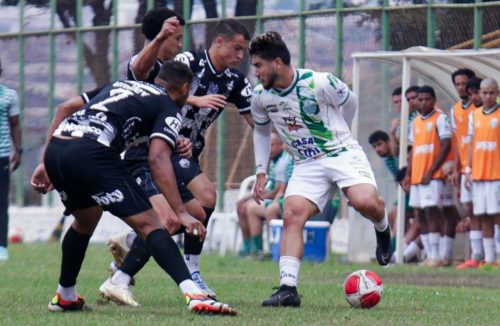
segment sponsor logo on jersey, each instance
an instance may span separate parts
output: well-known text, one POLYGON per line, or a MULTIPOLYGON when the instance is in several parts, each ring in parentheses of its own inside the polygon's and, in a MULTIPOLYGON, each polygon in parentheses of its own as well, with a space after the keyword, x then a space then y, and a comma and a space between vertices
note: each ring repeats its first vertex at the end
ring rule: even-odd
POLYGON ((269 113, 274 113, 278 112, 278 109, 276 105, 274 104, 269 104, 271 105, 266 105, 265 108, 269 113))
POLYGON ((243 97, 248 97, 252 95, 252 89, 250 85, 251 84, 248 84, 242 89, 241 94, 243 97))
POLYGON ((165 122, 168 127, 177 134, 178 134, 181 128, 181 121, 176 117, 167 117, 166 119, 165 117, 165 122))
POLYGON ((296 131, 303 128, 303 125, 300 125, 298 122, 297 124, 296 117, 294 116, 291 116, 287 117, 283 117, 284 120, 287 125, 288 129, 288 131, 293 132, 291 131, 296 131))
POLYGON ((490 122, 490 126, 493 128, 496 128, 498 125, 498 120, 497 118, 493 118, 490 122))
POLYGON ((432 132, 433 126, 433 122, 428 122, 426 125, 426 131, 430 132, 431 130, 432 132))
POLYGON ((425 144, 417 146, 416 146, 415 150, 415 154, 417 155, 420 154, 424 154, 433 153, 434 149, 434 144, 425 144))
POLYGON ((101 206, 105 206, 116 203, 122 202, 124 198, 123 193, 119 190, 117 189, 112 192, 108 193, 102 193, 95 195, 90 196, 95 200, 97 204, 101 206))
POLYGON ((289 102, 283 101, 282 100, 279 104, 279 106, 283 111, 287 111, 291 110, 291 108, 288 103, 289 102))
POLYGON ((307 145, 313 145, 314 143, 314 138, 312 137, 304 137, 302 138, 296 139, 291 142, 291 145, 296 148, 300 146, 307 145))
POLYGON ((480 151, 480 150, 485 151, 495 151, 497 147, 497 143, 494 141, 479 141, 476 143, 475 150, 480 151))
POLYGON ((303 156, 307 158, 310 158, 318 156, 321 152, 319 148, 315 147, 312 147, 308 148, 297 148, 298 153, 303 156))
POLYGON ((142 183, 142 181, 140 177, 137 177, 136 179, 136 183, 139 185, 143 184, 142 183))
POLYGON ((190 161, 188 159, 182 158, 184 159, 179 160, 179 163, 180 167, 186 169, 190 167, 190 161))

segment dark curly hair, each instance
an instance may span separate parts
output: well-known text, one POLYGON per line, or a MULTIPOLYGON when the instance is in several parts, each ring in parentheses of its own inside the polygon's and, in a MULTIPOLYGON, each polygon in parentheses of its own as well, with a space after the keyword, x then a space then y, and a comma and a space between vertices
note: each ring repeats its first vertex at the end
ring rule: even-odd
POLYGON ((286 65, 290 65, 290 61, 291 61, 289 49, 278 32, 270 31, 256 36, 250 41, 249 48, 249 52, 251 56, 256 55, 266 60, 272 60, 276 58, 280 58, 286 65))
POLYGON ((185 20, 179 15, 175 12, 167 8, 159 8, 148 11, 144 17, 141 27, 142 32, 147 40, 153 40, 158 34, 161 30, 165 20, 171 17, 177 17, 181 26, 185 25, 185 20))

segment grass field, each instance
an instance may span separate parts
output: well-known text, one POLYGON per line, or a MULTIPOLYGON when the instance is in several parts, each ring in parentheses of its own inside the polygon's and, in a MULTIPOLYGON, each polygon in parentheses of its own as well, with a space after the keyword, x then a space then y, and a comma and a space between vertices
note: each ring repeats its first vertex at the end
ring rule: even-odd
POLYGON ((10 245, 11 260, 0 264, 0 325, 208 325, 420 325, 500 325, 500 269, 488 271, 458 271, 450 268, 435 269, 411 266, 381 268, 375 265, 361 265, 341 264, 337 256, 330 256, 325 264, 304 263, 301 268, 299 292, 302 296, 302 308, 262 308, 259 303, 273 292, 273 286, 278 286, 278 268, 275 262, 259 262, 248 259, 207 255, 203 257, 202 267, 206 280, 217 293, 220 299, 236 306, 239 311, 238 317, 199 316, 189 313, 179 290, 152 260, 139 275, 134 290, 136 298, 142 305, 136 309, 113 304, 99 305, 95 302, 99 299, 97 288, 107 277, 106 267, 111 257, 103 245, 90 245, 78 282, 78 291, 92 308, 93 312, 53 314, 47 312, 47 303, 52 297, 56 288, 60 261, 60 247, 56 244, 10 245), (365 310, 350 308, 343 297, 342 288, 343 280, 350 272, 361 268, 370 269, 378 273, 384 281, 385 291, 380 304, 373 309, 365 310))

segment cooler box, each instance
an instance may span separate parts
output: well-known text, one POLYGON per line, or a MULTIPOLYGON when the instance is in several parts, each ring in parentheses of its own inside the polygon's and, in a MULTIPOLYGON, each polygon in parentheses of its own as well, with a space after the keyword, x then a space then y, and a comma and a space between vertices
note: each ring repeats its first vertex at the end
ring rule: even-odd
MULTIPOLYGON (((315 262, 322 262, 325 260, 327 252, 327 237, 330 226, 330 223, 326 221, 308 221, 305 225, 303 233, 304 245, 304 255, 303 260, 315 262)), ((272 257, 273 261, 279 261, 283 228, 283 220, 273 220, 270 222, 271 230, 270 239, 269 239, 272 257)))

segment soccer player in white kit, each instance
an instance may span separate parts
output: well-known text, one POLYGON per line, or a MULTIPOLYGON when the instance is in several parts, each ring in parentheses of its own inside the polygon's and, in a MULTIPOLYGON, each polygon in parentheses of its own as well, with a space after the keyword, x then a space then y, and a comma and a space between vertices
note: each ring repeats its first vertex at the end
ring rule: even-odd
POLYGON ((258 202, 263 200, 263 193, 267 180, 266 171, 270 150, 270 134, 273 126, 288 148, 295 161, 295 166, 285 194, 284 211, 284 228, 280 261, 280 288, 268 299, 262 302, 262 306, 300 306, 300 298, 297 292, 297 283, 301 259, 303 255, 304 246, 302 233, 307 220, 322 209, 327 201, 331 199, 337 187, 343 191, 352 207, 374 223, 377 239, 376 257, 380 265, 386 265, 391 261, 392 252, 389 227, 384 202, 378 193, 374 176, 366 156, 358 142, 352 138, 349 126, 357 108, 357 96, 341 81, 331 74, 304 69, 294 69, 290 64, 290 52, 278 32, 267 32, 252 38, 249 49, 256 76, 262 83, 255 87, 251 104, 251 110, 255 123, 253 139, 257 178, 254 191, 254 199, 258 202))

